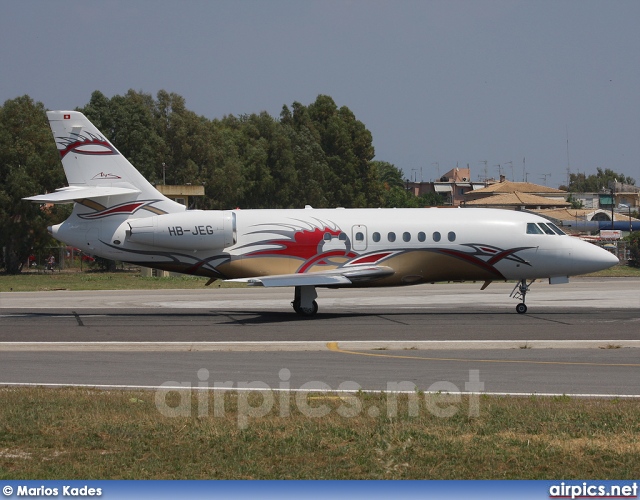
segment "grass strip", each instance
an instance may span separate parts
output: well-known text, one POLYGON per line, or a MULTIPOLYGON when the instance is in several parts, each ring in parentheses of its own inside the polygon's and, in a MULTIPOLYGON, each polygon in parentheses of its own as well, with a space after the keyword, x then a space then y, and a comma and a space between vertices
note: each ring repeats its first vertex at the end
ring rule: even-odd
POLYGON ((525 398, 478 396, 479 412, 470 417, 470 399, 444 395, 400 395, 390 404, 387 395, 359 393, 352 395, 274 393, 270 412, 259 411, 265 400, 263 394, 226 392, 193 393, 183 398, 176 391, 165 394, 159 407, 157 391, 106 391, 68 388, 54 389, 36 388, 0 388, 0 479, 534 479, 637 479, 640 475, 640 430, 639 401, 537 397, 525 398), (439 416, 433 409, 455 410, 450 417, 439 416), (325 413, 323 417, 310 416, 308 411, 325 413), (248 416, 247 407, 252 407, 256 416, 248 416))
MULTIPOLYGON (((76 291, 89 290, 135 290, 170 289, 203 289, 209 278, 184 275, 165 277, 142 277, 138 271, 123 271, 112 273, 71 271, 65 272, 43 273, 29 272, 16 275, 0 275, 0 292, 20 292, 66 290, 76 291)), ((620 265, 607 270, 587 275, 589 277, 633 277, 640 278, 640 268, 620 265)), ((236 288, 248 286, 241 283, 227 283, 217 280, 209 288, 236 288)))
MULTIPOLYGON (((139 272, 131 271, 123 271, 114 273, 88 272, 25 273, 18 275, 0 275, 0 292, 21 292, 67 290, 75 291, 90 290, 144 290, 167 289, 204 289, 209 278, 184 275, 180 276, 160 277, 142 277, 139 272)), ((212 284, 210 288, 234 288, 246 286, 244 284, 234 283, 228 283, 218 280, 212 284)))

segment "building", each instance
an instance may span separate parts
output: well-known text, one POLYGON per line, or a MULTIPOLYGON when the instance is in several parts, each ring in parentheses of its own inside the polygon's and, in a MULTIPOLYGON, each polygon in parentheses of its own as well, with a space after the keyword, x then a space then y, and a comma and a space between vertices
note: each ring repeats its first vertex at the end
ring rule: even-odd
POLYGON ((560 201, 532 194, 519 192, 495 194, 494 196, 483 197, 465 202, 463 206, 471 208, 475 207, 508 209, 513 210, 531 210, 547 208, 569 207, 571 204, 565 201, 560 201))
MULTIPOLYGON (((610 210, 596 209, 584 209, 563 208, 561 209, 545 209, 531 210, 539 215, 551 220, 566 231, 573 233, 597 232, 603 229, 609 229, 608 223, 612 221, 612 213, 610 210)), ((618 227, 625 231, 634 230, 640 230, 640 220, 632 217, 628 214, 614 211, 613 215, 614 227, 618 227)))
POLYGON ((155 185, 156 189, 165 196, 185 206, 190 209, 197 208, 197 197, 203 197, 205 194, 204 186, 192 185, 155 185))
POLYGON ((416 196, 418 196, 429 193, 436 193, 441 195, 445 200, 444 205, 459 206, 464 202, 466 194, 475 189, 480 189, 487 186, 488 182, 471 182, 470 168, 455 168, 444 174, 438 181, 432 182, 407 182, 405 187, 409 190, 416 196))
POLYGON ((582 205, 583 209, 598 209, 611 210, 611 208, 619 208, 623 209, 630 208, 632 212, 640 210, 640 187, 614 182, 599 192, 591 192, 571 193, 571 198, 582 205))
POLYGON ((502 175, 499 182, 491 184, 480 189, 471 190, 465 193, 463 207, 484 207, 517 210, 549 208, 560 208, 572 206, 566 199, 568 192, 562 190, 526 182, 515 182, 509 181, 502 175))

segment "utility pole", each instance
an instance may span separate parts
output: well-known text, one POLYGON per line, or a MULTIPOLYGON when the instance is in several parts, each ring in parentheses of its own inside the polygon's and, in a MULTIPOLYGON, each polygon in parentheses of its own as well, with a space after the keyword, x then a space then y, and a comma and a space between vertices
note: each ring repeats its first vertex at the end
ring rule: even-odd
POLYGON ((611 187, 609 189, 611 196, 611 228, 613 231, 614 227, 614 216, 615 196, 615 192, 614 190, 615 184, 610 184, 611 187))

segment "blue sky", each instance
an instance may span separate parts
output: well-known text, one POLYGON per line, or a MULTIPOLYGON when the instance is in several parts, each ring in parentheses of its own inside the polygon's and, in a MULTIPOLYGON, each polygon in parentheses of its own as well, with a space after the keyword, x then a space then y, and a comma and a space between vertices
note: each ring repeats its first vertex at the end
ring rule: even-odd
POLYGON ((509 179, 523 179, 523 157, 529 181, 543 184, 542 174, 550 174, 545 183, 553 187, 566 182, 566 169, 593 174, 599 166, 640 178, 640 1, 567 0, 367 1, 360 0, 166 1, 66 1, 0 0, 0 102, 27 94, 50 109, 71 109, 86 104, 95 89, 110 97, 133 89, 155 94, 161 89, 183 95, 190 110, 210 118, 266 111, 277 117, 284 104, 313 102, 318 94, 329 94, 339 106, 347 105, 372 133, 377 160, 388 161, 403 169, 407 177, 430 180, 456 166, 471 166, 473 181, 484 176, 486 160, 489 177, 498 177, 498 163, 509 179))

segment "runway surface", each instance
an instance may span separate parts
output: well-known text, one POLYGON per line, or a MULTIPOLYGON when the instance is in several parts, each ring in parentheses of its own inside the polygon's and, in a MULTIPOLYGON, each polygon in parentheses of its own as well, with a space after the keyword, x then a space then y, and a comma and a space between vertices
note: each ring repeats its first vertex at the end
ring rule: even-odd
POLYGON ((157 387, 172 382, 211 387, 222 384, 235 389, 244 385, 295 389, 360 387, 367 390, 439 388, 433 384, 445 381, 462 392, 471 390, 475 372, 485 392, 640 396, 640 279, 580 279, 565 285, 534 284, 527 298, 529 314, 515 314, 515 301, 508 297, 514 284, 496 283, 480 292, 480 283, 428 285, 395 289, 319 290, 320 313, 313 319, 300 318, 291 310, 292 289, 215 289, 173 291, 66 292, 0 293, 0 384, 79 384, 100 386, 157 387))

